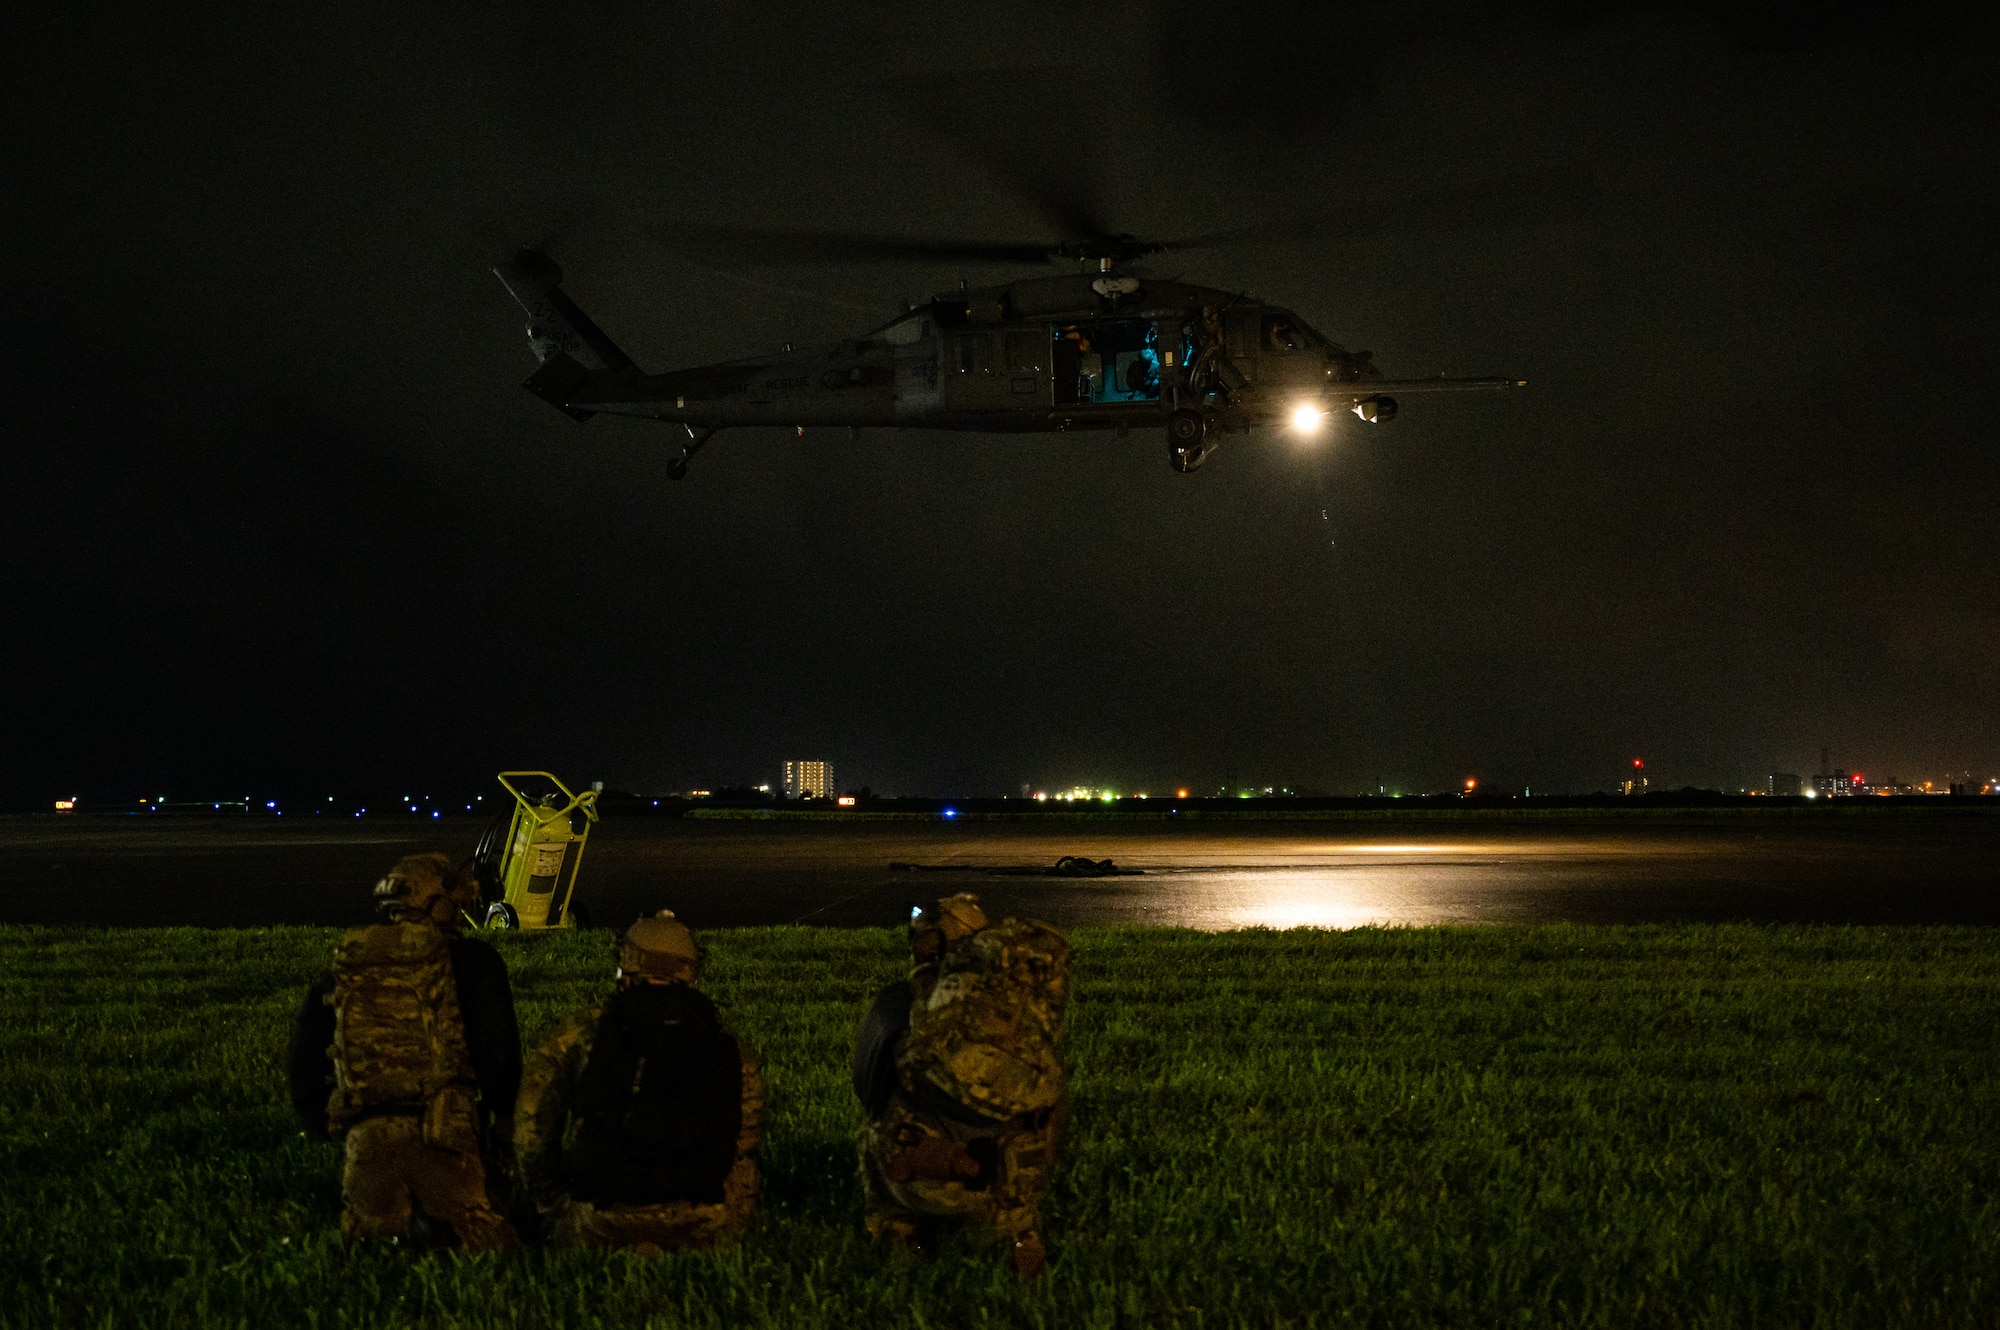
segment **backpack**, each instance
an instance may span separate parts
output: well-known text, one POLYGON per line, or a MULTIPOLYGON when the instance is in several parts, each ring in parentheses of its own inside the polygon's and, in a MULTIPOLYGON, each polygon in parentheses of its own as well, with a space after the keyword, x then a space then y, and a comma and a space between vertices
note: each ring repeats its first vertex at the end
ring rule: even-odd
POLYGON ((447 1087, 476 1085, 458 1000, 448 938, 443 931, 428 923, 390 923, 349 930, 337 945, 333 964, 335 1029, 331 1052, 336 1083, 328 1105, 329 1128, 336 1137, 359 1118, 384 1110, 421 1111, 447 1087))
POLYGON ((1055 1108, 1064 1095, 1064 1075, 1058 1045, 1068 986, 1069 944, 1062 934, 1039 922, 1007 919, 953 945, 943 959, 938 982, 926 1001, 913 1006, 899 1062, 904 1083, 918 1102, 973 1122, 999 1123, 1055 1108))
POLYGON ((721 1203, 724 1183, 734 1165, 742 1114, 742 1056, 735 1038, 723 1028, 714 1004, 688 984, 647 985, 622 990, 610 1000, 600 1017, 571 1106, 578 1126, 575 1146, 564 1159, 572 1196, 597 1204, 653 1204, 670 1201, 721 1203))
POLYGON ((875 1119, 883 1114, 900 1083, 897 1055, 899 1044, 908 1030, 914 997, 911 981, 899 979, 879 992, 860 1028, 851 1067, 851 1083, 868 1116, 875 1119))

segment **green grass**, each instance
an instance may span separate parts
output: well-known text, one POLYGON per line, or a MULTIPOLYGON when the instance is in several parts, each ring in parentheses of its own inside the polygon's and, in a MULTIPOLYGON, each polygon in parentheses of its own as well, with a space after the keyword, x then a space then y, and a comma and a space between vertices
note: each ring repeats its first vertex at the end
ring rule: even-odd
MULTIPOLYGON (((643 1261, 618 1252, 408 1260, 339 1240, 336 1148, 304 1139, 283 1100, 280 1056, 301 988, 327 956, 331 932, 0 928, 0 1323, 8 1326, 297 1325, 799 1326, 1656 1325, 1968 1326, 2000 1324, 2000 1087, 1992 1057, 2000 1008, 2000 947, 1982 930, 1549 927, 1205 935, 1167 930, 1080 930, 1071 1038, 1078 1124, 1049 1210, 1052 1274, 1023 1288, 987 1253, 963 1241, 916 1267, 879 1257, 860 1235, 846 1051, 866 997, 899 967, 888 933, 774 928, 710 934, 710 989, 765 1058, 772 1099, 764 1206, 741 1248, 643 1261)), ((607 986, 609 934, 502 938, 530 1037, 607 986)))

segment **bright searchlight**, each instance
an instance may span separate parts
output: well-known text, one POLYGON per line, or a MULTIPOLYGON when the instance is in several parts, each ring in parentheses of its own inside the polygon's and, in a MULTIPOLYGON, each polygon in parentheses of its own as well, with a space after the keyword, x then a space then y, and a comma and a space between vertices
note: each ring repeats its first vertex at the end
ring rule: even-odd
POLYGON ((1321 427, 1325 419, 1325 413, 1316 406, 1309 403, 1303 403, 1294 408, 1290 418, 1292 428, 1302 434, 1310 435, 1316 433, 1321 427))

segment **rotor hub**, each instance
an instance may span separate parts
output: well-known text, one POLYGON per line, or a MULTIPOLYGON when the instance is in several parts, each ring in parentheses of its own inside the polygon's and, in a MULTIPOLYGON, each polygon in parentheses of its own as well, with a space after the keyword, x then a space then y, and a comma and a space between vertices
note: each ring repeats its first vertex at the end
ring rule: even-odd
POLYGON ((1075 258, 1101 272, 1110 272, 1119 264, 1157 252, 1162 248, 1161 244, 1141 240, 1130 234, 1093 236, 1079 241, 1066 242, 1057 249, 1061 255, 1075 258))

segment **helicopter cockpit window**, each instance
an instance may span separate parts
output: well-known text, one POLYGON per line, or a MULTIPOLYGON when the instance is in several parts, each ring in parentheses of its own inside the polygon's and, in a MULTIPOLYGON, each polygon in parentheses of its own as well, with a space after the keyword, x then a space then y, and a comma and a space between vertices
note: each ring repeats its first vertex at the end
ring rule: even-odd
POLYGON ((1160 360, 1156 327, 1150 320, 1122 319, 1055 326, 1052 350, 1054 360, 1056 401, 1074 403, 1158 402, 1160 395, 1160 360))
POLYGON ((1265 353, 1285 354, 1310 349, 1310 339, 1302 327, 1293 319, 1288 316, 1277 314, 1265 314, 1262 320, 1261 346, 1265 353))

